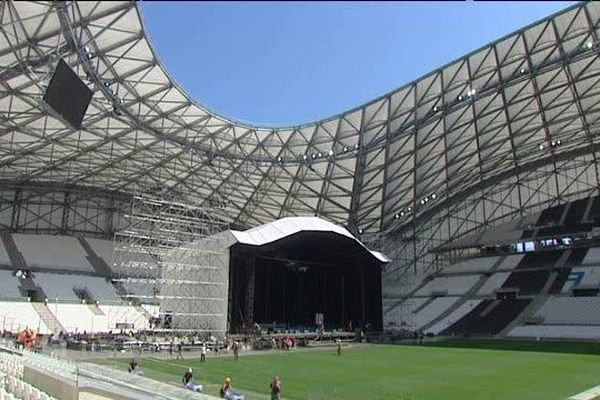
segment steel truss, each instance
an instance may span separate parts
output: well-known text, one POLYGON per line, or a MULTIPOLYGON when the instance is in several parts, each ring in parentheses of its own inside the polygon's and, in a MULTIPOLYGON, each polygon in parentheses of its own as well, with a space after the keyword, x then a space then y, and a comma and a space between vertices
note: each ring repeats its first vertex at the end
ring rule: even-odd
POLYGON ((112 239, 114 232, 119 229, 122 215, 129 205, 131 195, 125 193, 113 192, 101 188, 87 187, 67 186, 55 184, 16 184, 12 182, 0 181, 0 231, 14 233, 39 234, 52 234, 93 237, 104 239, 112 239))
POLYGON ((53 182, 100 186, 124 192, 136 184, 145 192, 153 187, 184 192, 205 202, 228 202, 230 221, 248 228, 286 216, 313 214, 367 232, 407 228, 422 200, 435 192, 439 204, 471 190, 500 171, 515 171, 536 159, 550 166, 573 152, 593 154, 598 140, 600 93, 596 85, 600 76, 598 65, 600 6, 597 2, 580 3, 487 45, 362 106, 321 121, 290 127, 256 127, 216 115, 189 98, 169 76, 157 58, 146 35, 136 2, 2 2, 0 9, 5 17, 0 32, 0 55, 7 60, 0 74, 0 134, 4 139, 0 148, 0 177, 23 182, 53 182), (45 76, 57 57, 64 58, 95 92, 81 130, 75 132, 44 110, 39 100, 45 76))
POLYGON ((399 319, 399 314, 408 294, 419 284, 426 275, 433 273, 449 264, 452 260, 438 257, 432 252, 434 248, 467 235, 540 211, 546 208, 598 194, 599 190, 596 155, 582 155, 570 159, 559 161, 555 165, 544 165, 528 170, 524 169, 514 176, 506 176, 491 184, 483 186, 457 201, 446 204, 424 218, 414 219, 412 224, 406 226, 400 231, 388 232, 383 252, 393 260, 382 273, 383 310, 384 326, 399 319))
POLYGON ((114 242, 113 281, 133 305, 152 304, 159 306, 160 329, 203 331, 219 335, 224 334, 227 308, 228 256, 224 257, 218 233, 226 231, 228 227, 217 210, 184 203, 175 198, 159 197, 142 194, 133 196, 128 213, 124 216, 126 227, 115 234, 114 242))

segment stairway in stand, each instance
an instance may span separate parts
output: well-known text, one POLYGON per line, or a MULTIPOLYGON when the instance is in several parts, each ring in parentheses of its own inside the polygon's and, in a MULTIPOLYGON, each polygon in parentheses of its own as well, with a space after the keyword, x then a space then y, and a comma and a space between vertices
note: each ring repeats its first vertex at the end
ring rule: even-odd
POLYGON ((86 258, 99 276, 102 276, 109 279, 112 275, 112 271, 109 265, 105 261, 105 260, 98 256, 88 242, 82 237, 78 237, 77 239, 87 254, 86 258))
POLYGON ((45 303, 36 302, 32 302, 31 304, 49 330, 55 333, 62 332, 60 331, 66 332, 65 328, 61 324, 51 312, 48 307, 45 303))

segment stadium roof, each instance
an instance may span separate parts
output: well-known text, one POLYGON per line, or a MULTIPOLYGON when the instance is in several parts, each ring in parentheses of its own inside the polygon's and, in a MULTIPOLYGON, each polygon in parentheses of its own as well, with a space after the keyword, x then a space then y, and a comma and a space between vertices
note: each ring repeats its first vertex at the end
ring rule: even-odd
POLYGON ((600 5, 596 2, 581 3, 487 45, 361 107, 321 121, 294 127, 268 128, 255 127, 219 116, 189 98, 163 68, 147 38, 136 2, 4 2, 0 4, 2 19, 0 46, 0 174, 2 180, 26 184, 55 183, 122 191, 178 191, 191 201, 226 202, 230 218, 239 225, 252 226, 292 215, 317 215, 337 223, 348 223, 351 228, 378 231, 403 226, 520 172, 543 167, 556 171, 557 165, 578 155, 593 155, 597 149, 600 100, 598 45, 600 5), (76 131, 45 111, 41 98, 58 58, 66 60, 95 93, 80 130, 76 131))

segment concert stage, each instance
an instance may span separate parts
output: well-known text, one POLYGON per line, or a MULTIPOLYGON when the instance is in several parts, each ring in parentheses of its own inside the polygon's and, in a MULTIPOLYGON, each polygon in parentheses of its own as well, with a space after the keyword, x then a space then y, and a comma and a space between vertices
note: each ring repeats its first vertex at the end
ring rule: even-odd
POLYGON ((230 231, 237 241, 230 247, 228 312, 230 332, 239 332, 243 326, 251 323, 266 324, 282 324, 297 328, 314 329, 321 314, 326 329, 340 328, 347 329, 351 322, 353 327, 369 325, 372 329, 379 330, 382 325, 381 292, 381 266, 389 260, 384 255, 369 250, 345 229, 315 217, 286 218, 243 232, 230 231))

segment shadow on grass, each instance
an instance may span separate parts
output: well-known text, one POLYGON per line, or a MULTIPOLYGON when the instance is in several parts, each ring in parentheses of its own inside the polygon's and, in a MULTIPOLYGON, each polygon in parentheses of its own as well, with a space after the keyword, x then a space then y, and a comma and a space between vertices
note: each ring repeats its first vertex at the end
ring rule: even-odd
POLYGON ((588 342, 553 340, 536 341, 526 340, 481 339, 471 339, 457 338, 455 339, 448 339, 435 342, 426 342, 420 346, 426 347, 460 348, 471 349, 504 350, 518 351, 541 352, 578 354, 593 355, 600 355, 600 342, 588 342))

